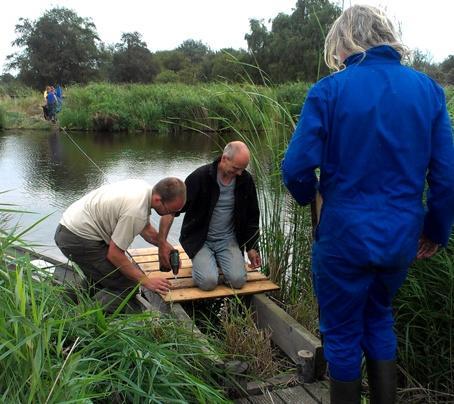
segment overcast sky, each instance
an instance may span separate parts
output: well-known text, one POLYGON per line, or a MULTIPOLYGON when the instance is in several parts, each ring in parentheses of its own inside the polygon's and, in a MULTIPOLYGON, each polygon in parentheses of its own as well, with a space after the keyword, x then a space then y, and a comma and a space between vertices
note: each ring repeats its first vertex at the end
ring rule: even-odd
MULTIPOLYGON (((80 17, 90 17, 95 24, 101 40, 107 43, 118 43, 122 33, 136 31, 140 32, 151 51, 173 49, 187 39, 201 40, 213 50, 229 47, 246 49, 247 45, 244 36, 249 30, 249 18, 268 20, 275 17, 279 12, 291 13, 297 0, 125 0, 121 1, 77 0, 12 0, 5 4, 0 15, 0 67, 4 64, 7 55, 18 50, 11 47, 11 43, 16 37, 14 29, 20 17, 34 20, 40 17, 44 11, 57 6, 73 9, 80 17)), ((341 0, 337 3, 346 6, 353 4, 370 4, 384 7, 393 20, 401 23, 404 42, 411 48, 417 48, 430 53, 436 63, 454 53, 454 0, 365 0, 359 1, 341 0)))

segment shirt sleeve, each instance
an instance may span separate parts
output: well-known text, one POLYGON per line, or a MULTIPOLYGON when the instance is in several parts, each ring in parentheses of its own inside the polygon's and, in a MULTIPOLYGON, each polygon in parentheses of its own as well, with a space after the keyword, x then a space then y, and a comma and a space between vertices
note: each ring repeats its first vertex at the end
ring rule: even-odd
POLYGON ((450 237, 454 220, 454 149, 452 129, 447 109, 443 90, 440 87, 441 96, 440 108, 433 123, 432 130, 431 158, 428 169, 427 180, 429 187, 427 195, 427 210, 424 221, 424 235, 432 241, 439 244, 446 246, 450 237))
POLYGON ((323 146, 323 142, 326 132, 324 122, 327 116, 327 111, 325 98, 319 86, 315 85, 310 90, 305 101, 297 126, 289 144, 282 163, 282 171, 284 184, 297 202, 302 205, 310 203, 314 199, 318 186, 318 180, 314 170, 321 165, 323 146))
POLYGON ((120 218, 117 224, 111 237, 111 239, 120 249, 125 250, 130 246, 134 239, 145 227, 148 222, 143 220, 142 218, 138 218, 131 215, 125 215, 120 218))

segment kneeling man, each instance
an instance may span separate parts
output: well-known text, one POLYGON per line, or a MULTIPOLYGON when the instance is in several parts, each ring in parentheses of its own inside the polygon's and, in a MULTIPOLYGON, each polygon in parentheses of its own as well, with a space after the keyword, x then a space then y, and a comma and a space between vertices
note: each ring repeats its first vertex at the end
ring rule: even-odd
MULTIPOLYGON (((222 155, 213 162, 198 168, 186 178, 187 200, 182 210, 185 214, 181 230, 180 241, 185 251, 192 260, 192 277, 198 288, 209 291, 218 285, 218 265, 224 274, 225 282, 234 288, 240 288, 246 283, 246 275, 244 253, 245 248, 252 267, 257 268, 261 263, 257 245, 259 236, 259 211, 255 186, 252 176, 246 169, 249 163, 250 155, 248 148, 243 142, 233 141, 226 146, 222 155)), ((173 217, 164 219, 170 221, 166 227, 170 227, 173 217)))

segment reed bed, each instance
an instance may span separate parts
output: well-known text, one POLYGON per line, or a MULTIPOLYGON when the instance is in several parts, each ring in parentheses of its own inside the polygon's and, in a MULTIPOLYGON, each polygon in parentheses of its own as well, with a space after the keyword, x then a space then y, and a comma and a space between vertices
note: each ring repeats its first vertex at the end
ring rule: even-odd
MULTIPOLYGON (((140 402, 195 403, 229 402, 220 387, 227 376, 213 363, 213 351, 206 351, 206 343, 171 318, 158 317, 149 312, 124 315, 117 313, 109 316, 83 291, 76 289, 69 294, 67 288, 52 283, 52 275, 31 265, 29 256, 11 256, 10 246, 21 241, 19 235, 30 229, 17 233, 3 224, 0 237, 0 401, 7 403, 59 403, 63 402, 106 403, 136 403, 140 402), (74 303, 70 295, 77 300, 78 304, 74 303)), ((20 211, 9 205, 0 204, 0 215, 14 215, 20 211)))
POLYGON ((427 398, 454 402, 454 232, 446 249, 441 251, 429 260, 417 261, 410 269, 408 278, 395 299, 396 316, 396 328, 399 340, 399 358, 406 384, 414 392, 427 398))

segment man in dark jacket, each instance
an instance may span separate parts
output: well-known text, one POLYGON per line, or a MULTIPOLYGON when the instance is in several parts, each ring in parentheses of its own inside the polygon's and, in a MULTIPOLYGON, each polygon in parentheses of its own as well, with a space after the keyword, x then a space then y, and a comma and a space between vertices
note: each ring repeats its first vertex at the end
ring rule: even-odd
MULTIPOLYGON (((261 266, 261 260, 257 250, 257 245, 259 234, 259 211, 255 186, 252 176, 246 169, 249 163, 250 155, 248 148, 243 142, 233 141, 226 146, 221 157, 211 163, 198 168, 187 177, 185 181, 187 189, 187 201, 181 212, 186 212, 181 230, 180 241, 187 254, 192 260, 192 267, 193 278, 198 287, 204 290, 212 290, 218 285, 218 264, 222 270, 226 283, 235 288, 241 288, 246 281, 246 275, 243 251, 246 249, 251 266, 255 268, 261 266)), ((169 218, 168 230, 174 218, 169 218)))

